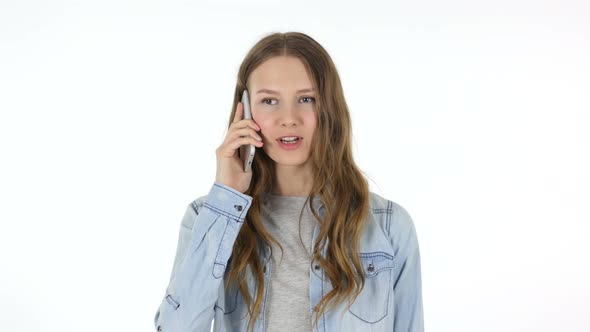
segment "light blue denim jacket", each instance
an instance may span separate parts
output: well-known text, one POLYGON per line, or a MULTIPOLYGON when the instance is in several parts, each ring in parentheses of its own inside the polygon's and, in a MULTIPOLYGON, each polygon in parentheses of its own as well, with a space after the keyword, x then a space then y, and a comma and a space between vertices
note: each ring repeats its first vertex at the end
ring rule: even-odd
MULTIPOLYGON (((248 314, 245 303, 236 285, 225 290, 224 285, 235 240, 254 198, 216 181, 207 195, 196 199, 188 205, 181 223, 176 254, 168 286, 154 317, 155 331, 176 332, 209 332, 213 320, 213 331, 218 332, 225 331, 229 332, 246 331, 247 318, 239 320, 248 314)), ((367 276, 364 288, 350 308, 346 312, 346 301, 336 309, 328 309, 321 317, 313 332, 383 331, 416 332, 424 330, 422 297, 420 255, 416 231, 411 217, 403 207, 370 191, 370 220, 361 237, 359 255, 367 276)), ((310 311, 332 287, 323 270, 315 264, 310 271, 310 311)), ((260 246, 267 249, 260 253, 261 264, 265 264, 265 288, 269 283, 271 262, 266 260, 270 252, 269 246, 260 246)), ((264 332, 264 315, 266 304, 266 288, 262 304, 262 313, 256 323, 254 331, 264 332)), ((252 277, 247 277, 250 294, 255 294, 255 285, 252 277)), ((312 235, 315 244, 319 228, 317 223, 312 235)), ((325 208, 320 203, 318 213, 323 217, 325 208)))

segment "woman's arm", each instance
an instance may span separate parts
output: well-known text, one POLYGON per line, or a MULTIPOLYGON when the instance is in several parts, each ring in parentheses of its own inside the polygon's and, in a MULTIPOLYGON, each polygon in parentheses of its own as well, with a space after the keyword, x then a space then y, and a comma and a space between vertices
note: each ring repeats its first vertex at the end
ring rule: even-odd
POLYGON ((248 210, 251 205, 252 197, 239 192, 228 186, 215 181, 209 193, 204 199, 200 198, 188 205, 181 223, 176 253, 172 271, 165 295, 154 317, 154 324, 157 331, 177 332, 192 331, 209 331, 214 315, 214 306, 218 297, 218 290, 222 283, 226 265, 231 255, 233 246, 248 210))
POLYGON ((393 202, 392 212, 389 230, 390 234, 390 238, 394 247, 397 274, 393 284, 395 305, 394 322, 394 332, 424 332, 424 324, 422 294, 420 252, 415 226, 408 212, 400 205, 393 202))

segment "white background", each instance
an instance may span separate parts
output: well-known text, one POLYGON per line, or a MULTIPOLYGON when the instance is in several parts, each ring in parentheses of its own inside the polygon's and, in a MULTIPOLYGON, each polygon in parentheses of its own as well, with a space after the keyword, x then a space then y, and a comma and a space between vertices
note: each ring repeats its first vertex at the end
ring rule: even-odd
POLYGON ((302 31, 326 47, 338 68, 353 121, 355 159, 370 180, 371 190, 404 206, 413 218, 418 233, 422 263, 426 331, 587 331, 590 324, 589 207, 590 5, 585 1, 496 1, 312 2, 176 1, 0 1, 0 262, 0 326, 7 331, 153 331, 153 318, 165 291, 172 265, 181 218, 188 203, 208 192, 215 179, 215 150, 225 137, 238 67, 252 44, 270 32, 302 31))

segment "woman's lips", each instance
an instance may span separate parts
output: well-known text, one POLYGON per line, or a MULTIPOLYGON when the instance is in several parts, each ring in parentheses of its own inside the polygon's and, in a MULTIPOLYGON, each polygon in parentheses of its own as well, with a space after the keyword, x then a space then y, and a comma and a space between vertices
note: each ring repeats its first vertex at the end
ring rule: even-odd
POLYGON ((303 139, 304 138, 300 138, 294 143, 285 143, 280 139, 278 139, 279 145, 282 149, 287 150, 294 150, 298 148, 300 146, 303 139))

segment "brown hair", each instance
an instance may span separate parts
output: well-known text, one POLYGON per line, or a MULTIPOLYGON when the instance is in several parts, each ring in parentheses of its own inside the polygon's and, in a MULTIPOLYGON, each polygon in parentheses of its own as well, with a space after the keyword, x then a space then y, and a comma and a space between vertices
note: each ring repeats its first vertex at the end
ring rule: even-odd
MULTIPOLYGON (((337 305, 350 298, 354 301, 364 286, 365 276, 359 257, 355 254, 359 248, 359 239, 369 211, 369 191, 367 182, 353 160, 351 122, 338 73, 332 60, 324 48, 308 35, 299 32, 271 33, 257 42, 247 54, 239 69, 228 129, 232 122, 236 108, 252 71, 273 56, 294 56, 302 61, 313 80, 317 94, 315 109, 317 124, 312 141, 313 187, 305 202, 320 225, 318 238, 313 247, 312 263, 317 262, 325 272, 333 287, 322 299, 314 309, 316 314, 313 324, 317 325, 318 320, 330 304, 337 305), (323 220, 312 205, 312 197, 320 196, 325 209, 323 220), (322 252, 327 243, 326 258, 322 257, 322 252)), ((225 288, 236 281, 246 303, 251 318, 247 326, 250 332, 261 311, 264 285, 263 267, 257 253, 266 249, 258 248, 257 237, 272 249, 271 242, 275 243, 283 250, 282 246, 266 231, 261 222, 261 196, 263 192, 271 192, 275 174, 274 161, 261 149, 257 149, 252 168, 252 180, 246 194, 253 197, 252 204, 238 235, 232 251, 232 257, 225 288), (258 286, 253 303, 248 290, 246 272, 249 265, 258 286)))

